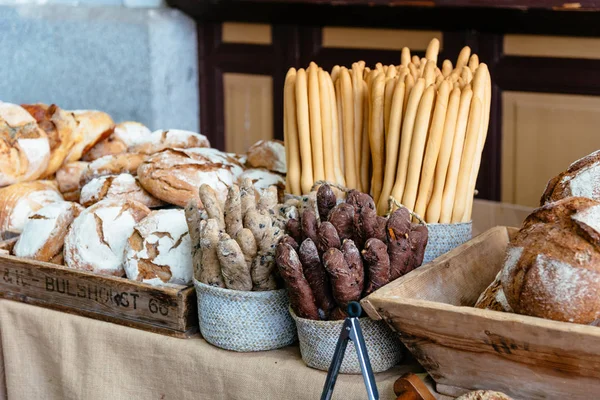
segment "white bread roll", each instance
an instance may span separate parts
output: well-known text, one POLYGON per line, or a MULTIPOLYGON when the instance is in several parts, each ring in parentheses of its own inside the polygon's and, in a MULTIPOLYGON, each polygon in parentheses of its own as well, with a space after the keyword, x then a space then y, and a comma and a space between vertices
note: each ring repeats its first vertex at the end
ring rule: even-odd
POLYGON ((99 202, 83 211, 73 222, 65 239, 64 250, 65 264, 70 268, 92 272, 103 275, 124 276, 124 253, 126 244, 133 231, 135 225, 150 213, 149 209, 141 203, 132 200, 122 201, 108 199, 99 202))
POLYGON ((154 285, 175 284, 186 285, 191 283, 193 272, 191 246, 191 242, 185 217, 184 210, 180 209, 154 211, 135 226, 133 233, 129 238, 126 247, 125 271, 128 278, 134 280, 154 285))
POLYGON ((91 110, 75 110, 71 112, 77 123, 76 133, 81 136, 81 140, 72 148, 67 157, 66 162, 71 162, 80 160, 82 156, 88 152, 96 143, 111 135, 114 129, 114 122, 110 116, 104 112, 91 110))
POLYGON ((144 125, 138 122, 126 121, 116 125, 112 134, 103 140, 99 142, 84 155, 83 160, 87 161, 91 161, 107 155, 120 154, 126 152, 128 148, 142 141, 151 134, 151 131, 144 125))
POLYGON ((165 205, 165 203, 149 194, 140 184, 136 177, 126 173, 118 175, 111 175, 94 178, 81 189, 80 202, 84 207, 88 207, 102 200, 107 199, 126 200, 128 199, 137 201, 150 208, 155 208, 165 205))
POLYGON ((183 149, 190 148, 209 148, 210 144, 206 136, 191 131, 177 130, 158 130, 153 132, 149 135, 145 136, 128 148, 128 152, 132 153, 153 154, 168 149, 172 149, 179 148, 183 149))
POLYGON ((42 208, 35 213, 30 215, 17 242, 13 248, 13 252, 15 256, 59 264, 63 263, 63 252, 64 240, 70 225, 83 209, 79 204, 71 202, 54 202, 42 208))

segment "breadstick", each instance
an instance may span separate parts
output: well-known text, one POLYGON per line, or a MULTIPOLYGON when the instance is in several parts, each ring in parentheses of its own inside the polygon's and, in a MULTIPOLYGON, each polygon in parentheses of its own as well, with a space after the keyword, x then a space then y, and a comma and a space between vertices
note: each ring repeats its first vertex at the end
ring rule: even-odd
POLYGON ((365 61, 364 60, 360 60, 359 62, 358 60, 358 64, 361 70, 364 70, 366 65, 365 61))
POLYGON ((389 127, 389 131, 386 136, 386 143, 385 147, 386 153, 386 159, 383 185, 379 201, 377 204, 378 213, 382 215, 386 213, 388 209, 388 199, 391 193, 396 175, 396 169, 398 158, 398 154, 400 138, 400 131, 402 122, 405 85, 404 81, 398 81, 394 89, 390 115, 389 127))
POLYGON ((332 69, 331 74, 331 78, 334 83, 337 81, 339 75, 340 67, 339 65, 335 65, 332 69))
POLYGON ((365 67, 363 71, 363 79, 366 80, 369 75, 371 71, 372 70, 368 67, 365 67))
POLYGON ((447 112, 444 124, 444 128, 440 150, 435 169, 433 192, 425 214, 425 220, 429 223, 438 223, 440 218, 442 198, 453 143, 457 120, 461 92, 459 88, 452 89, 449 99, 447 112))
POLYGON ((302 193, 309 193, 313 185, 314 181, 312 163, 311 142, 308 103, 308 92, 306 71, 303 69, 298 69, 296 76, 296 85, 295 89, 296 99, 296 109, 299 143, 301 159, 301 187, 302 193))
POLYGON ((421 62, 418 68, 418 77, 424 77, 424 74, 425 68, 428 62, 427 63, 427 59, 423 58, 422 57, 421 62))
POLYGON ((411 58, 410 49, 407 47, 403 47, 401 51, 401 65, 407 67, 411 62, 411 58))
POLYGON ((410 210, 414 210, 415 203, 418 189, 419 180, 428 130, 430 124, 431 116, 435 95, 435 86, 429 86, 425 91, 419 104, 418 110, 416 115, 410 148, 410 152, 405 189, 402 198, 402 204, 410 210))
POLYGON ((437 38, 433 38, 430 42, 427 47, 426 54, 425 58, 431 61, 433 61, 434 64, 437 63, 438 55, 440 46, 440 42, 437 38))
POLYGON ((453 66, 451 61, 449 60, 444 60, 442 66, 442 73, 444 77, 448 77, 451 73, 453 69, 453 66))
MULTIPOLYGON (((369 192, 370 188, 369 175, 370 177, 370 150, 368 130, 369 122, 369 97, 366 95, 363 104, 363 129, 361 143, 361 154, 360 175, 359 177, 363 191, 369 192)), ((362 81, 364 93, 368 93, 367 84, 365 81, 362 81)))
POLYGON ((321 180, 325 179, 324 164, 323 141, 323 136, 321 119, 320 100, 319 90, 318 69, 317 65, 312 62, 307 71, 308 87, 309 115, 311 145, 313 169, 313 176, 315 181, 321 180))
POLYGON ((477 55, 478 54, 472 54, 469 60, 468 66, 473 74, 475 72, 479 66, 479 59, 477 55))
POLYGON ((417 68, 419 67, 421 62, 421 58, 416 55, 413 55, 411 59, 412 64, 414 64, 417 68))
POLYGON ((439 223, 450 223, 451 221, 456 192, 458 175, 462 156, 469 113, 473 93, 469 84, 462 91, 460 101, 456 126, 450 159, 442 199, 442 206, 439 223))
POLYGON ((284 140, 287 158, 286 157, 287 173, 286 177, 289 184, 286 188, 287 192, 296 195, 302 195, 302 190, 300 185, 301 169, 298 136, 298 130, 296 118, 296 98, 295 94, 296 74, 296 70, 292 67, 286 76, 284 88, 284 115, 285 119, 284 124, 284 140))
POLYGON ((389 68, 387 65, 384 65, 382 68, 384 74, 387 74, 387 72, 389 68))
POLYGON ((393 78, 386 78, 385 83, 384 106, 384 124, 385 128, 384 133, 384 138, 388 138, 387 137, 389 126, 390 114, 393 94, 394 90, 397 80, 393 78))
POLYGON ((323 139, 323 149, 327 151, 327 155, 324 159, 324 164, 325 180, 329 182, 335 182, 336 179, 335 174, 334 161, 331 153, 328 153, 333 150, 332 114, 331 109, 331 103, 329 97, 329 86, 327 81, 330 80, 329 74, 323 70, 319 70, 318 72, 319 94, 320 96, 322 131, 323 139))
POLYGON ((336 95, 333 81, 330 79, 326 79, 327 83, 329 95, 332 126, 332 155, 334 167, 335 182, 345 187, 345 182, 341 157, 342 154, 340 138, 339 118, 338 109, 342 105, 336 99, 336 95))
POLYGON ((383 172, 385 160, 384 147, 384 106, 385 78, 383 74, 379 74, 372 83, 371 94, 371 114, 369 134, 369 140, 371 151, 372 168, 371 189, 370 191, 376 205, 377 204, 381 191, 383 179, 383 172))
POLYGON ((421 216, 425 216, 426 210, 433 187, 433 180, 437 161, 439 154, 447 111, 449 97, 451 89, 451 84, 447 81, 443 81, 438 91, 426 145, 425 153, 423 159, 420 180, 418 184, 417 200, 414 208, 416 213, 421 216))
POLYGON ((423 76, 425 79, 425 86, 428 87, 432 84, 435 83, 436 78, 435 71, 435 64, 432 62, 427 62, 424 69, 423 76))
POLYGON ((408 102, 408 98, 415 84, 415 81, 412 75, 410 73, 406 75, 405 80, 405 96, 403 104, 403 115, 406 115, 406 110, 408 102))
POLYGON ((424 79, 420 78, 416 83, 412 89, 408 99, 408 104, 403 115, 402 127, 400 139, 400 150, 396 172, 395 183, 392 189, 391 195, 399 201, 401 201, 404 193, 407 175, 407 170, 409 162, 413 130, 415 124, 415 120, 421 99, 425 89, 424 84, 424 79))
MULTIPOLYGON (((439 89, 442 83, 442 82, 446 81, 443 75, 438 75, 440 76, 437 76, 435 83, 436 88, 439 89)), ((452 85, 448 80, 448 82, 452 87, 452 85)))
POLYGON ((466 66, 462 68, 461 78, 463 81, 463 85, 470 84, 473 78, 473 75, 470 68, 466 66))
POLYGON ((356 167, 355 160, 353 134, 354 136, 353 125, 354 120, 353 115, 354 107, 353 103, 352 84, 350 74, 347 68, 342 67, 340 73, 340 90, 342 104, 343 124, 343 134, 345 173, 346 185, 349 188, 356 188, 357 184, 356 167))
POLYGON ((377 62, 379 63, 376 63, 375 67, 379 72, 383 71, 383 64, 381 62, 377 62))
POLYGON ((471 52, 471 50, 469 46, 465 46, 460 52, 455 66, 455 70, 461 71, 463 66, 467 65, 471 52))
POLYGON ((391 64, 386 72, 386 79, 394 78, 397 74, 397 70, 395 66, 392 65, 391 64))
MULTIPOLYGON (((352 68, 351 74, 352 82, 353 108, 353 137, 352 141, 354 148, 354 152, 353 154, 355 161, 356 174, 357 180, 360 175, 359 169, 361 164, 360 159, 361 153, 360 149, 363 126, 363 106, 364 98, 368 95, 364 92, 362 83, 363 81, 361 72, 357 64, 355 63, 352 68)), ((362 189, 360 186, 356 189, 362 189)))
POLYGON ((419 72, 417 67, 412 63, 410 64, 409 65, 409 69, 410 73, 415 81, 419 78, 419 72))
MULTIPOLYGON (((343 127, 343 118, 342 105, 341 86, 341 82, 339 79, 334 83, 335 89, 335 93, 338 123, 338 135, 340 147, 339 158, 340 156, 340 165, 343 173, 345 169, 344 166, 344 155, 343 148, 344 150, 343 127)), ((345 180, 345 174, 344 176, 344 182, 345 180)))

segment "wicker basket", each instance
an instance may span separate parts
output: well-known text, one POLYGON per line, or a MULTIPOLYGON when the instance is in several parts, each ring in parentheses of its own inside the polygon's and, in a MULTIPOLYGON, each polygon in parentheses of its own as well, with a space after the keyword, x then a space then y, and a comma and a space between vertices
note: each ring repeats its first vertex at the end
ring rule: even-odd
MULTIPOLYGON (((302 358, 307 366, 321 370, 327 371, 333 358, 334 353, 342 328, 344 320, 328 321, 319 321, 306 319, 296 316, 294 312, 290 310, 292 316, 296 322, 302 358)), ((391 331, 384 321, 374 321, 366 317, 359 320, 372 368, 374 373, 386 371, 399 363, 402 359, 402 351, 403 347, 397 335, 391 331)), ((353 343, 349 340, 339 373, 346 374, 360 374, 361 370, 358 360, 356 350, 353 343)))
POLYGON ((202 336, 210 343, 221 348, 241 352, 264 351, 283 347, 294 343, 297 338, 294 323, 288 312, 289 302, 285 289, 272 291, 256 292, 238 291, 210 286, 194 280, 197 296, 199 320, 199 326, 202 336))
POLYGON ((423 264, 429 263, 441 255, 446 253, 464 243, 468 241, 472 238, 472 222, 467 222, 465 223, 442 224, 436 223, 427 224, 428 232, 428 240, 424 255, 423 264))

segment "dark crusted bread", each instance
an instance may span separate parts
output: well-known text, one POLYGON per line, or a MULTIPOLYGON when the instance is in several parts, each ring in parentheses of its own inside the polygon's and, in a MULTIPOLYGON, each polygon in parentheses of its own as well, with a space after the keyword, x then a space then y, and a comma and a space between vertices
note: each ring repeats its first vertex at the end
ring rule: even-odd
POLYGON ((540 205, 565 198, 574 196, 585 197, 600 201, 600 149, 576 161, 565 171, 556 176, 549 181, 541 198, 540 205))

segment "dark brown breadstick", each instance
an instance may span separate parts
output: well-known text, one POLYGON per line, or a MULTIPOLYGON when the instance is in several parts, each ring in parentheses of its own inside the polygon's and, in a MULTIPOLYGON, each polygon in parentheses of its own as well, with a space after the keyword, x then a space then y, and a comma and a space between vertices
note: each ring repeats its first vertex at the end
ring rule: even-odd
POLYGON ((366 296, 385 285, 390 281, 390 260, 385 243, 378 239, 374 238, 369 238, 366 243, 362 255, 368 267, 367 270, 368 281, 364 290, 364 295, 366 296))
POLYGON ((317 234, 318 238, 317 247, 320 254, 324 253, 326 251, 330 248, 340 248, 341 242, 336 229, 331 222, 326 221, 321 223, 318 229, 317 234))
POLYGON ((302 218, 301 223, 303 235, 306 238, 310 238, 313 242, 318 243, 317 226, 317 222, 316 215, 314 211, 310 209, 305 209, 302 214, 302 218))
POLYGON ((328 319, 333 321, 334 320, 341 320, 345 319, 348 316, 346 312, 339 307, 335 307, 330 314, 328 319))
POLYGON ((285 235, 280 239, 279 243, 285 243, 290 245, 296 251, 300 250, 299 249, 299 245, 298 243, 292 236, 288 235, 285 235))
POLYGON ((410 270, 411 255, 410 244, 408 238, 411 230, 410 213, 404 208, 399 208, 389 217, 387 225, 388 247, 388 253, 390 260, 390 280, 394 280, 401 276, 410 270))
POLYGON ((422 225, 413 225, 411 231, 409 234, 409 239, 411 250, 411 259, 410 264, 411 270, 418 268, 422 264, 424 256, 425 250, 428 240, 428 230, 426 226, 422 225))
POLYGON ((364 242, 375 234, 377 223, 377 213, 375 203, 372 197, 365 193, 355 191, 351 191, 347 197, 346 202, 354 207, 355 211, 354 217, 355 237, 357 246, 361 248, 364 246, 364 242))
POLYGON ((355 231, 354 224, 354 208, 352 205, 345 203, 340 203, 334 207, 331 211, 329 215, 329 222, 335 227, 338 234, 340 240, 350 239, 354 238, 355 231))
POLYGON ((335 194, 331 188, 328 184, 324 184, 319 187, 317 194, 317 206, 320 219, 321 222, 328 220, 328 216, 331 210, 335 207, 337 200, 335 194))
POLYGON ((361 291, 352 272, 345 260, 343 253, 339 249, 332 248, 323 254, 323 262, 331 283, 332 293, 334 298, 339 306, 345 308, 352 301, 356 301, 360 299, 361 291))
POLYGON ((297 243, 301 242, 303 238, 301 225, 299 220, 295 219, 296 218, 290 218, 286 224, 286 231, 297 243))
POLYGON ((313 293, 306 279, 303 274, 303 269, 300 261, 298 255, 290 245, 281 242, 277 247, 276 254, 276 262, 280 275, 283 279, 287 288, 291 306, 293 310, 298 317, 316 320, 320 319, 317 307, 313 293))
POLYGON ((374 224, 372 232, 370 232, 369 237, 372 238, 376 238, 380 240, 385 243, 387 243, 387 240, 386 227, 388 219, 384 217, 380 216, 377 216, 375 226, 374 224))
POLYGON ((304 275, 312 290, 317 306, 323 313, 323 320, 327 317, 333 307, 335 307, 335 303, 332 295, 328 277, 326 272, 320 260, 316 245, 311 239, 307 238, 301 245, 298 254, 303 267, 304 275))
POLYGON ((362 257, 360 251, 352 240, 345 240, 342 245, 341 250, 344 256, 346 262, 351 271, 357 286, 361 292, 363 291, 365 278, 365 272, 362 257))

